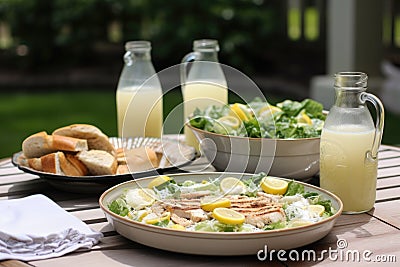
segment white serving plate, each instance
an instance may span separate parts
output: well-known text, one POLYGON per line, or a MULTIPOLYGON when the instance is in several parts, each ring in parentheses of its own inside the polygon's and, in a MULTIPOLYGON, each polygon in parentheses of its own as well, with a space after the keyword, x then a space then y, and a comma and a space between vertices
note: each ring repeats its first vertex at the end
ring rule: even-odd
MULTIPOLYGON (((339 198, 327 191, 317 187, 305 183, 297 182, 304 185, 306 191, 310 191, 317 192, 322 195, 324 199, 330 199, 334 208, 338 211, 332 216, 319 222, 309 225, 286 229, 280 229, 262 232, 252 233, 216 233, 184 231, 177 230, 150 225, 130 220, 109 211, 108 204, 121 195, 127 188, 146 187, 155 176, 125 182, 110 188, 101 195, 99 202, 101 208, 105 214, 107 219, 118 233, 127 238, 136 242, 159 249, 182 253, 204 255, 256 255, 258 251, 262 250, 267 246, 269 250, 290 249, 303 246, 314 242, 322 238, 330 232, 334 225, 336 220, 341 214, 343 205, 339 198)), ((253 174, 227 173, 220 173, 210 172, 208 173, 173 174, 168 176, 174 178, 178 182, 182 182, 189 179, 195 181, 201 181, 205 179, 223 177, 249 178, 253 174)))

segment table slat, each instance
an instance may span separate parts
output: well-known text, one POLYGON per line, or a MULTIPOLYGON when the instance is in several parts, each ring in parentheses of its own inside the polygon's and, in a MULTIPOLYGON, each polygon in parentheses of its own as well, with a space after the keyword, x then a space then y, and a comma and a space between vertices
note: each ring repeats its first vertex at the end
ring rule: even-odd
POLYGON ((369 212, 368 213, 378 218, 383 221, 387 222, 387 223, 392 225, 398 229, 400 230, 400 200, 395 200, 393 201, 388 201, 379 203, 375 203, 374 207, 376 207, 374 209, 369 212))
POLYGON ((379 190, 377 190, 376 195, 376 203, 392 200, 400 199, 400 187, 395 187, 397 188, 391 188, 379 190))
POLYGON ((21 261, 15 260, 8 260, 0 262, 0 267, 29 267, 34 266, 27 263, 21 261))

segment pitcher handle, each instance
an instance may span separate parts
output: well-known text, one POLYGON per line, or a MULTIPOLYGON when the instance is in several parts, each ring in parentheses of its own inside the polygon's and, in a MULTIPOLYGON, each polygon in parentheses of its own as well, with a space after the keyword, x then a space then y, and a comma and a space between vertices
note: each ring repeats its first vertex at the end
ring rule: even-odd
POLYGON ((130 51, 127 51, 124 55, 123 60, 124 58, 124 61, 127 66, 132 66, 133 64, 133 60, 134 62, 133 58, 134 54, 130 51))
POLYGON ((362 92, 360 96, 361 103, 363 104, 367 101, 371 102, 374 106, 376 111, 376 115, 375 132, 374 139, 371 151, 369 151, 367 156, 372 157, 373 161, 377 158, 378 150, 382 140, 384 124, 384 108, 382 103, 379 98, 372 94, 364 92, 362 92))
POLYGON ((198 53, 196 52, 192 52, 188 54, 182 59, 182 61, 180 67, 180 74, 181 82, 181 86, 186 84, 187 78, 187 66, 189 62, 196 60, 197 56, 198 58, 198 53))

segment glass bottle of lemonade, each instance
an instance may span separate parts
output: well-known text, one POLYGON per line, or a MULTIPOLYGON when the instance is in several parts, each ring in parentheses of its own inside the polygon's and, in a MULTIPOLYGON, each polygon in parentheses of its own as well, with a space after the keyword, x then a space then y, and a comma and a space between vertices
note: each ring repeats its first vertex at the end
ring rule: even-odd
POLYGON ((116 98, 118 121, 118 132, 119 136, 127 137, 144 136, 160 137, 161 133, 163 116, 162 101, 162 90, 161 85, 152 63, 150 54, 151 48, 151 43, 147 41, 130 41, 125 44, 126 52, 124 56, 124 60, 125 64, 122 71, 119 81, 116 94, 116 98))
POLYGON ((339 196, 344 205, 343 213, 360 213, 370 210, 374 205, 376 193, 378 151, 383 132, 384 116, 384 112, 383 107, 379 99, 373 95, 365 92, 367 88, 367 75, 359 72, 342 72, 335 75, 335 82, 336 100, 327 117, 321 134, 320 153, 320 186, 339 196), (366 105, 366 101, 372 102, 376 109, 376 125, 374 126, 373 120, 366 105))
MULTIPOLYGON (((181 66, 181 86, 183 98, 184 118, 184 122, 187 123, 187 119, 193 112, 196 108, 203 109, 210 105, 215 105, 219 106, 227 104, 228 100, 228 92, 226 79, 218 60, 219 45, 217 40, 203 39, 201 40, 195 40, 193 43, 193 49, 194 51, 188 54, 183 58, 181 66), (189 62, 191 61, 189 71, 187 71, 189 62)), ((198 150, 198 143, 194 135, 190 129, 186 125, 184 129, 185 135, 186 143, 194 147, 198 150)))

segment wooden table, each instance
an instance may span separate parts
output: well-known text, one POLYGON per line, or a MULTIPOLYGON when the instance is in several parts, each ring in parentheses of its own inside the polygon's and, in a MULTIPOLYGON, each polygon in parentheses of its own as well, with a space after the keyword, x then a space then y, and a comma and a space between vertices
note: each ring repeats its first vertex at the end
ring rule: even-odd
MULTIPOLYGON (((55 201, 66 210, 86 223, 94 229, 102 232, 104 236, 100 243, 88 251, 71 253, 62 257, 25 263, 16 260, 0 261, 0 266, 135 266, 250 266, 257 265, 288 266, 326 264, 339 265, 348 264, 364 266, 368 263, 376 265, 378 261, 385 261, 387 265, 395 266, 396 262, 400 262, 400 148, 388 146, 381 146, 379 157, 378 186, 375 208, 367 213, 356 215, 341 215, 332 231, 324 238, 310 245, 296 249, 300 253, 309 250, 315 251, 319 259, 322 250, 337 249, 347 241, 347 247, 340 252, 350 252, 356 250, 361 253, 361 258, 359 262, 356 256, 349 255, 344 257, 334 260, 336 256, 325 253, 323 258, 315 261, 291 261, 287 255, 274 255, 273 261, 260 261, 256 255, 232 257, 198 256, 175 253, 160 250, 145 246, 128 240, 116 233, 108 223, 98 204, 98 195, 85 195, 60 191, 53 188, 45 181, 36 176, 24 173, 12 165, 10 159, 0 160, 0 200, 19 198, 38 193, 46 195, 55 201), (362 258, 363 253, 372 261, 368 262, 362 258)), ((205 158, 199 158, 190 165, 186 170, 197 169, 206 163, 205 158)), ((385 264, 380 262, 379 266, 385 264)))

